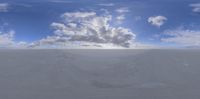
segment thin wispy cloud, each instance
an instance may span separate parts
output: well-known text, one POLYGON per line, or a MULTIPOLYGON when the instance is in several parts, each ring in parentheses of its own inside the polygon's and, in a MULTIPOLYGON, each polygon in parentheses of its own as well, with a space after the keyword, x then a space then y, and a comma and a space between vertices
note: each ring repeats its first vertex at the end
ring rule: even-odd
POLYGON ((126 13, 130 11, 129 8, 125 7, 122 7, 115 10, 117 13, 126 13))
POLYGON ((122 8, 119 8, 115 10, 115 11, 120 15, 116 16, 116 23, 118 24, 122 24, 123 22, 126 18, 126 13, 130 12, 129 11, 129 8, 125 7, 120 7, 122 8))
POLYGON ((24 7, 29 8, 33 6, 31 4, 23 3, 16 3, 13 5, 24 7))
POLYGON ((8 12, 9 8, 9 4, 7 3, 0 3, 0 12, 8 12))
POLYGON ((140 16, 135 16, 134 19, 136 21, 138 21, 142 19, 142 17, 140 16))
POLYGON ((49 0, 49 2, 56 3, 72 3, 74 1, 64 0, 49 0))
POLYGON ((103 6, 111 7, 115 5, 114 3, 101 3, 96 5, 103 6))
POLYGON ((117 24, 122 24, 123 20, 125 20, 125 15, 122 14, 122 15, 117 16, 116 19, 117 24))
POLYGON ((193 8, 192 11, 196 13, 200 13, 200 3, 196 3, 188 5, 193 8))

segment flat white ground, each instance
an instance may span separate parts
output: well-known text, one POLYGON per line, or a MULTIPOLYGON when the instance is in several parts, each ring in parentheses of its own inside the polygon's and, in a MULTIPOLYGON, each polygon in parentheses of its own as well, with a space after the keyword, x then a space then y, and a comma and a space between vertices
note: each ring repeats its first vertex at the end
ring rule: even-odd
POLYGON ((177 50, 0 50, 0 99, 199 99, 200 95, 200 50, 181 50, 175 49, 177 50))

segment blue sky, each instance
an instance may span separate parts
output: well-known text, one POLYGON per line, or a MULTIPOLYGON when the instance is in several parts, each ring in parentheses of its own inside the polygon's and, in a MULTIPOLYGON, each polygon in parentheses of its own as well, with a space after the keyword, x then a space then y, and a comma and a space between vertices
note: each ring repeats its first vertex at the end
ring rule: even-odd
POLYGON ((197 0, 130 0, 31 0, 0 0, 0 47, 13 47, 26 48, 39 47, 43 48, 50 47, 58 48, 89 47, 115 48, 120 47, 125 48, 148 47, 165 47, 200 46, 200 2, 197 0))

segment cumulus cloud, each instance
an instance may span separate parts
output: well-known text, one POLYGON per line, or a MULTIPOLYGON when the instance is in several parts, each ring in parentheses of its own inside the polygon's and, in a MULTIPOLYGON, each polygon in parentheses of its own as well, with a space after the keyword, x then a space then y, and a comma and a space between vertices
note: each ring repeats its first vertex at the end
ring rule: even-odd
POLYGON ((45 45, 46 46, 53 45, 57 46, 62 45, 66 46, 71 45, 88 46, 92 46, 92 45, 100 47, 106 45, 112 45, 122 47, 131 47, 129 46, 133 43, 136 36, 132 31, 126 28, 120 27, 112 27, 110 24, 111 19, 112 21, 112 16, 110 15, 98 15, 94 12, 68 12, 63 14, 62 13, 61 17, 63 21, 61 22, 54 22, 50 25, 54 30, 54 35, 48 37, 32 43, 31 46, 41 46, 45 45))
POLYGON ((165 16, 153 16, 148 18, 148 22, 152 25, 159 27, 163 25, 167 19, 165 16))
POLYGON ((196 13, 200 13, 200 3, 197 3, 193 4, 188 5, 193 8, 192 11, 196 13))
POLYGON ((7 26, 9 25, 6 23, 4 23, 4 24, 0 26, 0 48, 26 48, 29 44, 25 42, 21 41, 17 42, 15 40, 15 31, 11 29, 10 30, 7 26))
POLYGON ((166 42, 170 42, 184 45, 185 46, 200 46, 200 31, 196 30, 192 30, 180 28, 173 30, 166 30, 164 33, 165 37, 166 35, 167 37, 161 39, 161 41, 166 42))
POLYGON ((15 32, 13 31, 9 31, 7 32, 0 32, 0 47, 8 47, 13 45, 14 41, 13 42, 15 32))
POLYGON ((8 12, 9 4, 7 3, 0 3, 0 12, 8 12))
POLYGON ((16 42, 16 46, 21 47, 25 47, 23 48, 28 47, 29 43, 25 42, 26 41, 21 41, 17 43, 16 42))

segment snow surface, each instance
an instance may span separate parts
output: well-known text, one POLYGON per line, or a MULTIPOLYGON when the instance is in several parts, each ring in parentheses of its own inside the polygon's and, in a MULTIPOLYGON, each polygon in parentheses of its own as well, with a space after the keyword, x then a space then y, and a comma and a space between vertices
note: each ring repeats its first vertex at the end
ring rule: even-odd
POLYGON ((75 49, 77 50, 0 50, 0 98, 3 99, 199 99, 200 95, 200 50, 178 49, 168 50, 164 49, 160 50, 156 49, 152 50, 97 50, 81 50, 75 49))

